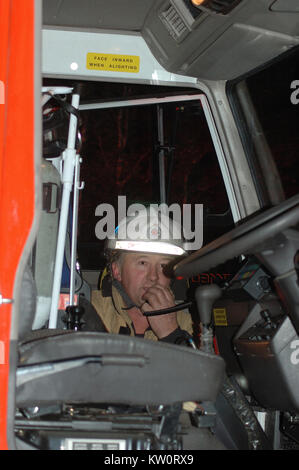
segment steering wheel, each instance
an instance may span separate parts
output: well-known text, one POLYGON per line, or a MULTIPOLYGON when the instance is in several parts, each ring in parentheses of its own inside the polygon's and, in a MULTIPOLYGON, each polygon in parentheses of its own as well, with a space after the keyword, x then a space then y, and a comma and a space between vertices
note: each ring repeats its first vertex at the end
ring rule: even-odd
POLYGON ((184 259, 176 263, 172 268, 175 276, 182 276, 188 278, 213 268, 229 260, 242 254, 248 254, 255 248, 266 240, 277 235, 289 227, 296 225, 299 221, 299 193, 284 202, 267 210, 248 220, 244 223, 205 246, 184 259))

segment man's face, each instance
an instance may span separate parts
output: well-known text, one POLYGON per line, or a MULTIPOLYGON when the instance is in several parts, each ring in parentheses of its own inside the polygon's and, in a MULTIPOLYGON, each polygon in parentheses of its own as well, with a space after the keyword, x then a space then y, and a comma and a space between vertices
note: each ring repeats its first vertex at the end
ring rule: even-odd
POLYGON ((144 302, 143 296, 147 290, 149 288, 157 284, 164 287, 169 287, 171 281, 163 273, 163 268, 172 258, 171 256, 156 254, 134 253, 128 253, 123 256, 121 261, 112 263, 112 267, 113 277, 122 283, 122 284, 130 298, 137 306, 141 306, 144 302))

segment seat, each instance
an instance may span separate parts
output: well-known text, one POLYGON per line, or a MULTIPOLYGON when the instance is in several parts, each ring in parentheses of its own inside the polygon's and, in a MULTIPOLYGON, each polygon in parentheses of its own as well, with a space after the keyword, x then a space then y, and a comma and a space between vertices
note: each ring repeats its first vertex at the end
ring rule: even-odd
POLYGON ((25 407, 63 403, 114 403, 144 405, 172 404, 178 402, 215 400, 220 388, 224 373, 224 361, 219 357, 186 347, 144 340, 139 338, 93 332, 79 332, 44 330, 44 334, 39 332, 39 337, 25 341, 19 347, 20 361, 17 373, 17 383, 16 402, 18 407, 25 407))

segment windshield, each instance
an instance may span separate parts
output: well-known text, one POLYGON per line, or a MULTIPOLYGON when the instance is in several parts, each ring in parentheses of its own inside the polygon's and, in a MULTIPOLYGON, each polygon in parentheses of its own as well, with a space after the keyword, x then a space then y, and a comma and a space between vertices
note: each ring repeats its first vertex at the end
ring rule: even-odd
POLYGON ((299 186, 299 172, 298 149, 299 137, 298 133, 299 113, 299 70, 298 61, 299 51, 297 47, 293 52, 287 54, 262 69, 257 71, 244 79, 232 84, 230 88, 233 108, 250 164, 258 192, 261 206, 277 203, 296 194, 299 186))

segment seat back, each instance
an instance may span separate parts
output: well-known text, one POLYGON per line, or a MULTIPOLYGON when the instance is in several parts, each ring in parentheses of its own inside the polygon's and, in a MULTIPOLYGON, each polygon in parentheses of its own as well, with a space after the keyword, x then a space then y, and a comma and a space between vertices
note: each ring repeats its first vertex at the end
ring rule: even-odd
POLYGON ((18 407, 40 406, 61 403, 116 403, 134 405, 145 405, 169 404, 188 401, 214 401, 218 393, 224 376, 224 361, 218 356, 181 346, 144 340, 139 338, 101 333, 75 332, 65 332, 65 334, 53 335, 50 329, 50 336, 25 342, 20 346, 20 366, 17 373, 17 386, 16 401, 18 407))

